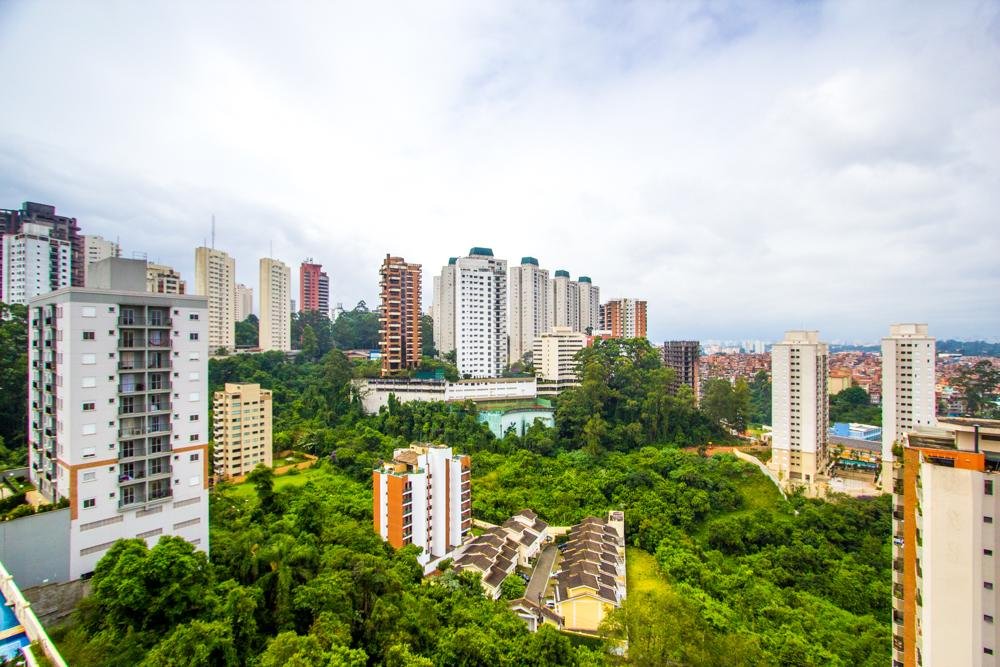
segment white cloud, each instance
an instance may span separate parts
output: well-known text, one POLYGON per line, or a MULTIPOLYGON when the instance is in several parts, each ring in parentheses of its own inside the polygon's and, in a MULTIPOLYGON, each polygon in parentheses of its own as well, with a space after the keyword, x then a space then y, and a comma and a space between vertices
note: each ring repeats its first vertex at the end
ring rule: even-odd
POLYGON ((959 3, 704 4, 670 3, 330 5, 305 1, 288 5, 107 3, 99 13, 78 3, 8 3, 0 7, 0 76, 9 95, 0 109, 0 206, 41 199, 79 218, 86 231, 120 238, 126 250, 144 251, 190 275, 194 248, 206 237, 211 214, 218 219, 217 245, 236 255, 240 279, 255 285, 258 258, 269 250, 295 267, 307 255, 327 265, 335 301, 375 300, 379 260, 387 251, 424 264, 428 277, 451 256, 483 244, 513 262, 532 254, 545 266, 592 276, 604 296, 629 295, 650 300, 650 337, 777 337, 785 327, 817 327, 830 339, 875 339, 891 321, 928 321, 940 337, 995 337, 1000 323, 1000 224, 1000 50, 996 6, 959 3))

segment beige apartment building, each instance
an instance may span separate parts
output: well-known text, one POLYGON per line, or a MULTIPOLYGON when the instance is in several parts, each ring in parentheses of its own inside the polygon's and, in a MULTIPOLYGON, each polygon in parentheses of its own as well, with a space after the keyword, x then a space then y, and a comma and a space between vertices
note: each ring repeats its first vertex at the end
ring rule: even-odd
POLYGON ((230 351, 235 349, 235 324, 236 302, 235 279, 235 260, 225 252, 207 247, 197 247, 195 258, 195 294, 208 297, 208 334, 210 354, 215 354, 220 348, 230 351))
POLYGON ((883 488, 888 491, 889 481, 892 477, 893 445, 901 443, 905 434, 920 426, 933 426, 936 422, 936 340, 928 335, 928 326, 924 324, 895 324, 890 327, 889 336, 882 338, 882 472, 883 488))
POLYGON ((804 486, 809 495, 821 494, 822 488, 817 483, 825 479, 829 419, 828 384, 828 345, 819 341, 818 331, 788 331, 782 341, 772 347, 772 457, 768 465, 785 487, 804 486))
POLYGON ((291 321, 290 298, 291 290, 290 267, 279 260, 263 257, 260 261, 260 300, 259 345, 262 351, 291 351, 291 321))
POLYGON ((538 384, 538 394, 547 396, 556 395, 564 389, 579 386, 576 357, 577 353, 587 346, 587 334, 574 331, 568 327, 558 326, 534 339, 532 357, 538 384))
POLYGON ((261 388, 259 384, 241 383, 226 383, 224 390, 215 392, 213 406, 214 430, 214 473, 217 480, 248 475, 259 463, 269 467, 273 464, 272 441, 272 391, 261 388))
POLYGON ((152 263, 147 263, 146 268, 146 281, 147 287, 146 291, 153 293, 170 294, 186 294, 186 285, 185 281, 181 279, 180 273, 170 266, 152 263))
POLYGON ((957 418, 940 418, 937 426, 917 426, 905 436, 901 456, 893 461, 893 667, 972 665, 997 666, 1000 652, 1000 627, 997 620, 1000 547, 996 526, 1000 517, 1000 420, 957 418))

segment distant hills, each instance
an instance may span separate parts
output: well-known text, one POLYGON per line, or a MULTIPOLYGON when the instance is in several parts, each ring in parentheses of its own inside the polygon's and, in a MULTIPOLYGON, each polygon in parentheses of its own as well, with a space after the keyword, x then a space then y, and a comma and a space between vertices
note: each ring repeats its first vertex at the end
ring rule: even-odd
MULTIPOLYGON (((936 349, 938 353, 954 353, 969 356, 991 356, 1000 357, 1000 343, 992 343, 980 340, 974 341, 961 341, 948 339, 937 341, 936 349)), ((880 345, 872 345, 830 344, 830 352, 858 351, 867 352, 880 352, 880 345)))

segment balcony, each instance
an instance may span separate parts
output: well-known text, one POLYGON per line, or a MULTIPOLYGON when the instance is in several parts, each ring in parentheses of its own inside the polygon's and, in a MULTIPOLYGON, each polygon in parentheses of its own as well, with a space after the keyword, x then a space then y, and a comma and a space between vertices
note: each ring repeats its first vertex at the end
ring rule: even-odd
POLYGON ((131 394, 142 393, 146 391, 144 383, 138 383, 130 385, 119 385, 118 394, 131 394))
POLYGON ((120 371, 141 371, 146 368, 145 361, 141 359, 125 361, 119 361, 117 366, 120 371))
POLYGON ((147 473, 148 478, 152 479, 166 477, 170 476, 172 473, 172 465, 162 465, 160 466, 151 466, 147 473))
POLYGON ((161 382, 157 384, 151 384, 147 390, 149 392, 165 392, 171 389, 171 382, 161 382))
POLYGON ((140 426, 133 427, 120 428, 118 434, 119 439, 131 438, 143 436, 146 431, 144 427, 140 426))

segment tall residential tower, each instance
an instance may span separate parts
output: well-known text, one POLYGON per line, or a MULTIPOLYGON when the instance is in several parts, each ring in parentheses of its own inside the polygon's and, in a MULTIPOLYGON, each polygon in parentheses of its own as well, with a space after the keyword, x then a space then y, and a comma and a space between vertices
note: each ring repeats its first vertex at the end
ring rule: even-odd
POLYGON ((882 472, 883 488, 888 490, 888 482, 892 479, 893 445, 902 443, 903 436, 918 426, 933 426, 936 422, 936 386, 935 363, 936 358, 935 339, 929 336, 927 324, 895 324, 890 326, 889 336, 882 338, 882 472))
POLYGON ((259 344, 262 351, 291 351, 290 267, 279 260, 270 258, 261 258, 260 263, 260 299, 259 344))
POLYGON ((406 263, 403 258, 387 255, 380 270, 381 305, 380 316, 380 344, 382 355, 381 375, 390 376, 418 367, 421 361, 422 347, 421 314, 421 265, 406 263))
POLYGON ((321 264, 313 263, 310 258, 300 264, 299 301, 300 312, 318 311, 329 317, 330 312, 329 295, 329 279, 327 274, 323 272, 321 264))
POLYGON ((225 252, 207 247, 197 247, 195 255, 195 294, 207 297, 208 303, 208 340, 210 353, 215 354, 220 348, 231 352, 235 347, 235 260, 225 252))
POLYGON ((549 274, 547 270, 539 268, 538 260, 532 257, 523 257, 519 266, 511 267, 509 271, 509 298, 510 314, 508 323, 510 340, 510 359, 512 363, 521 360, 525 354, 532 351, 534 340, 548 329, 548 320, 547 299, 549 288, 549 274))

